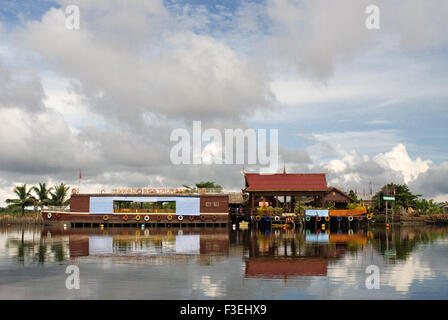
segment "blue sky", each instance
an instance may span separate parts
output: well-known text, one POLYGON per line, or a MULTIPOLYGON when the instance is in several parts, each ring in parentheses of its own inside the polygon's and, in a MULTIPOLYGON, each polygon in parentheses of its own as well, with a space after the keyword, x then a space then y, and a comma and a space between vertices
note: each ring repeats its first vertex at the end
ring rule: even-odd
POLYGON ((19 0, 15 1, 7 0, 0 0, 0 19, 2 23, 12 28, 18 24, 20 24, 24 21, 31 20, 37 20, 41 18, 49 8, 54 7, 60 7, 58 4, 52 1, 38 0, 19 0))
POLYGON ((0 1, 0 79, 8 84, 0 93, 6 98, 0 99, 1 129, 0 147, 6 155, 0 164, 0 202, 10 194, 13 186, 18 183, 56 182, 77 183, 76 174, 80 167, 85 173, 85 189, 92 190, 120 186, 176 186, 206 179, 219 181, 229 189, 241 188, 240 166, 205 165, 197 167, 175 167, 169 162, 170 134, 175 128, 191 126, 193 120, 200 120, 206 128, 270 128, 279 130, 280 160, 291 171, 328 172, 328 183, 343 188, 366 188, 371 180, 377 187, 388 182, 407 183, 418 192, 441 201, 448 200, 448 187, 440 177, 448 178, 447 159, 448 41, 446 37, 448 6, 444 0, 377 1, 381 16, 381 30, 367 30, 364 25, 367 0, 347 0, 343 4, 325 0, 219 1, 89 1, 85 0, 25 1, 0 1), (65 7, 71 3, 80 7, 81 29, 74 32, 65 28, 65 7), (423 181, 435 181, 426 194, 423 181), (13 137, 9 132, 20 132, 13 137))

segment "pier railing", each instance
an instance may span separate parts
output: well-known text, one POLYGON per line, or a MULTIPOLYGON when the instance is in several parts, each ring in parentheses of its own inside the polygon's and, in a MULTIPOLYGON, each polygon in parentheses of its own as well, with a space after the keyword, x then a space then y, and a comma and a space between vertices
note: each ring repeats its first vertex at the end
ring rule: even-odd
POLYGON ((46 209, 44 209, 44 211, 46 210, 51 211, 68 212, 70 211, 70 208, 67 206, 48 206, 48 208, 46 209))
POLYGON ((173 209, 141 209, 137 208, 135 209, 116 209, 115 208, 114 213, 171 213, 175 214, 177 210, 173 209))
MULTIPOLYGON (((194 188, 172 189, 158 189, 136 188, 131 189, 112 189, 110 194, 145 194, 143 195, 150 194, 165 194, 169 195, 182 194, 223 194, 223 188, 194 188)), ((98 193, 104 194, 108 194, 105 189, 101 189, 98 193)), ((73 193, 79 193, 75 188, 73 193)))

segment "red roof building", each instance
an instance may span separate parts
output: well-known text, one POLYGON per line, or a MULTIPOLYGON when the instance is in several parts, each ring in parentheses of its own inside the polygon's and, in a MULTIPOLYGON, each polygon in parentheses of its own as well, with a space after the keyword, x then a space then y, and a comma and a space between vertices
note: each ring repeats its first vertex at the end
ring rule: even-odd
POLYGON ((256 215, 256 207, 266 206, 279 207, 279 197, 283 197, 283 209, 285 213, 294 213, 296 205, 295 200, 297 200, 300 207, 300 197, 313 197, 315 201, 323 205, 324 197, 328 190, 325 173, 297 173, 291 174, 285 172, 278 174, 267 174, 245 173, 245 187, 242 191, 249 193, 249 198, 250 214, 256 215))
POLYGON ((277 174, 263 174, 245 173, 246 187, 245 191, 327 191, 326 175, 322 173, 316 174, 315 173, 311 174, 289 174, 285 173, 277 174))

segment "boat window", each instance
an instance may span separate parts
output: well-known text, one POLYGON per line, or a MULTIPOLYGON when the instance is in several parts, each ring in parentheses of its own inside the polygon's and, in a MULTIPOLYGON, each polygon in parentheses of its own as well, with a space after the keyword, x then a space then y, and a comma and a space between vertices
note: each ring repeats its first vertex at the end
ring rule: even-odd
POLYGON ((114 213, 176 213, 176 201, 170 201, 146 202, 142 202, 126 201, 118 200, 114 202, 114 213))

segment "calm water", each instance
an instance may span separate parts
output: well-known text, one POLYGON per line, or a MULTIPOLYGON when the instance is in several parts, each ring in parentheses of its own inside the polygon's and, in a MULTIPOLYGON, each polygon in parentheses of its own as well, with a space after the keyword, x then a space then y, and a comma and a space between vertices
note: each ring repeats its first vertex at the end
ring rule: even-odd
POLYGON ((424 226, 420 227, 394 227, 390 231, 378 226, 367 230, 335 230, 330 233, 315 233, 303 230, 241 231, 230 231, 226 229, 101 229, 9 228, 0 228, 0 299, 286 299, 448 299, 448 228, 424 226), (69 275, 65 273, 67 265, 77 265, 80 271, 80 289, 67 290, 66 280, 69 275), (378 266, 380 273, 380 289, 367 289, 365 284, 367 276, 366 267, 370 265, 378 266))

